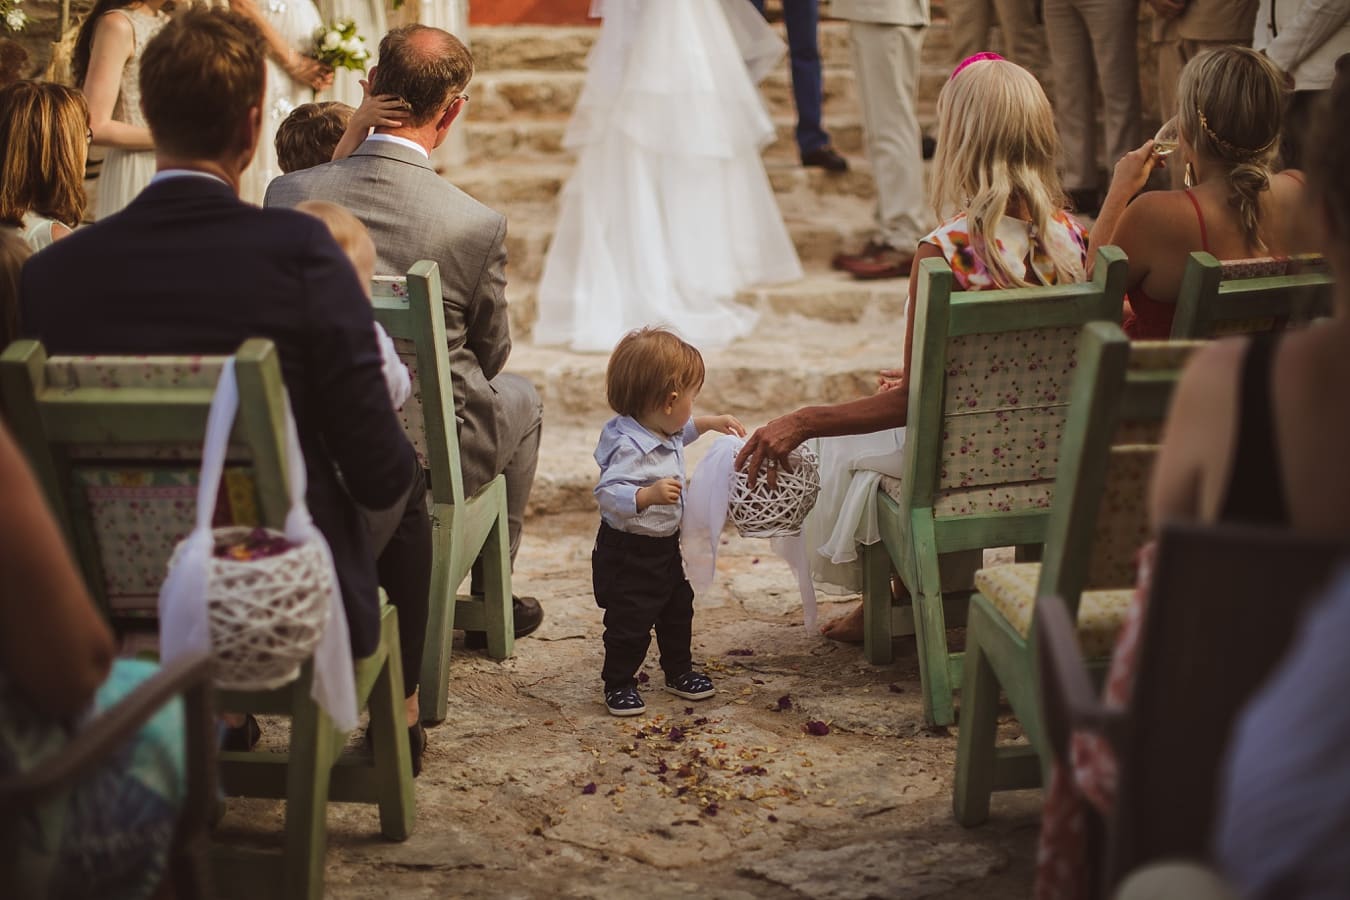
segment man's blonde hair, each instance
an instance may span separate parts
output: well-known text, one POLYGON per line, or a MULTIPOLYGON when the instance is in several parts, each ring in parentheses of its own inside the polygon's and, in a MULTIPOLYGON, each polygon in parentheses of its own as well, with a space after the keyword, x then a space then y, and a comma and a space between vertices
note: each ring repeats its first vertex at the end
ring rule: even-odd
MULTIPOLYGON (((1064 196, 1056 165, 1059 143, 1051 105, 1037 79, 1025 69, 1005 60, 981 60, 965 67, 943 86, 938 99, 938 131, 931 186, 932 205, 940 220, 960 211, 968 215, 970 239, 999 287, 1026 287, 1030 283, 1012 274, 996 249, 997 228, 1015 197, 1024 203, 1036 234, 1044 238, 1053 215, 1064 207, 1064 196)), ((1054 267, 1058 284, 1085 280, 1084 263, 1075 251, 1055 241, 1042 241, 1054 267)))
POLYGON ((647 327, 630 332, 622 338, 611 353, 606 372, 607 401, 616 413, 633 417, 644 415, 661 406, 672 392, 678 393, 701 389, 705 375, 704 361, 698 350, 665 328, 647 327))

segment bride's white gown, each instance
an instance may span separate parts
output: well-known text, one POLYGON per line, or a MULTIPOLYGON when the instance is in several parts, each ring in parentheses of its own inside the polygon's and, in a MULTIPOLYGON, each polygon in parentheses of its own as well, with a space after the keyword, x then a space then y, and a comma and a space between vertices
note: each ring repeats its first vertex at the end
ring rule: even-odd
MULTIPOLYGON (((272 179, 282 174, 276 160, 275 137, 279 125, 296 106, 314 100, 309 86, 293 81, 283 68, 269 54, 266 61, 266 85, 262 110, 262 130, 253 161, 241 176, 240 197, 249 202, 261 205, 268 185, 272 179)), ((303 54, 310 54, 313 48, 314 32, 323 25, 318 9, 311 0, 259 0, 258 6, 262 14, 292 48, 303 54)))
POLYGON ((721 346, 751 330, 756 314, 733 299, 744 286, 798 279, 802 271, 760 158, 760 149, 773 139, 774 129, 754 83, 783 56, 783 44, 746 0, 604 0, 591 10, 605 20, 589 60, 587 79, 564 141, 579 160, 562 194, 560 216, 541 279, 535 343, 607 352, 631 328, 666 323, 698 347, 721 346))

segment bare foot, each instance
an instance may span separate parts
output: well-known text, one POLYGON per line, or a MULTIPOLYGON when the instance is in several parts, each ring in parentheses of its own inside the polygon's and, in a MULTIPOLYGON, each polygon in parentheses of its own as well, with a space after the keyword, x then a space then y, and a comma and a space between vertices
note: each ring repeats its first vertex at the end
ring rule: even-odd
POLYGON ((850 643, 861 643, 864 638, 864 625, 863 606, 860 602, 856 607, 831 621, 821 628, 821 634, 832 640, 850 643))

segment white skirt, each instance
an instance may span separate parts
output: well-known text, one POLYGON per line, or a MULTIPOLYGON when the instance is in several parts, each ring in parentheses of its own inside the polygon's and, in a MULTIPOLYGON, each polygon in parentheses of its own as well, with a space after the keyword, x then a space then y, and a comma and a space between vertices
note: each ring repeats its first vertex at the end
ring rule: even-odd
POLYGON ((604 0, 605 23, 589 60, 588 76, 564 142, 578 153, 578 163, 562 194, 560 216, 541 279, 535 341, 586 351, 608 351, 629 329, 664 323, 701 348, 723 345, 751 331, 757 316, 733 299, 747 285, 800 279, 801 269, 759 154, 775 132, 746 65, 761 73, 782 54, 782 44, 746 0, 604 0))
POLYGON ((95 193, 94 220, 100 220, 119 211, 129 204, 149 183, 155 172, 155 156, 153 150, 129 150, 118 148, 110 148, 105 155, 95 193))
POLYGON ((817 446, 821 487, 816 503, 803 525, 803 532, 810 559, 813 580, 825 588, 855 594, 862 589, 862 570, 856 547, 876 543, 880 538, 877 522, 877 487, 882 474, 901 478, 905 432, 904 427, 868 434, 819 439, 817 446))

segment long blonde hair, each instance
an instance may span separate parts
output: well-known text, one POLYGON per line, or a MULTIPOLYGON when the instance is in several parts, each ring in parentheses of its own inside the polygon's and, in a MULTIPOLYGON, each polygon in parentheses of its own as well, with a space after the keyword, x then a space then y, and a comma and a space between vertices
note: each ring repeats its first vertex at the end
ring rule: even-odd
POLYGON ((1196 153, 1227 168, 1230 205, 1236 210, 1243 235, 1250 246, 1263 253, 1267 248, 1260 232, 1260 195, 1270 187, 1271 164, 1278 151, 1284 103, 1280 71, 1266 56, 1248 48, 1225 46, 1194 57, 1182 70, 1178 88, 1178 123, 1180 132, 1196 153))
POLYGON ((966 212, 972 242, 997 286, 1024 287, 1030 283, 1012 273, 996 249, 997 229, 1014 198, 1022 200, 1034 229, 1054 267, 1058 283, 1081 282, 1086 278, 1082 257, 1065 243, 1046 239, 1053 216, 1064 207, 1064 195, 1056 167, 1058 139, 1050 103, 1038 81, 1026 69, 1005 60, 982 60, 965 66, 943 87, 939 95, 937 145, 930 188, 933 207, 940 220, 958 210, 966 212))

